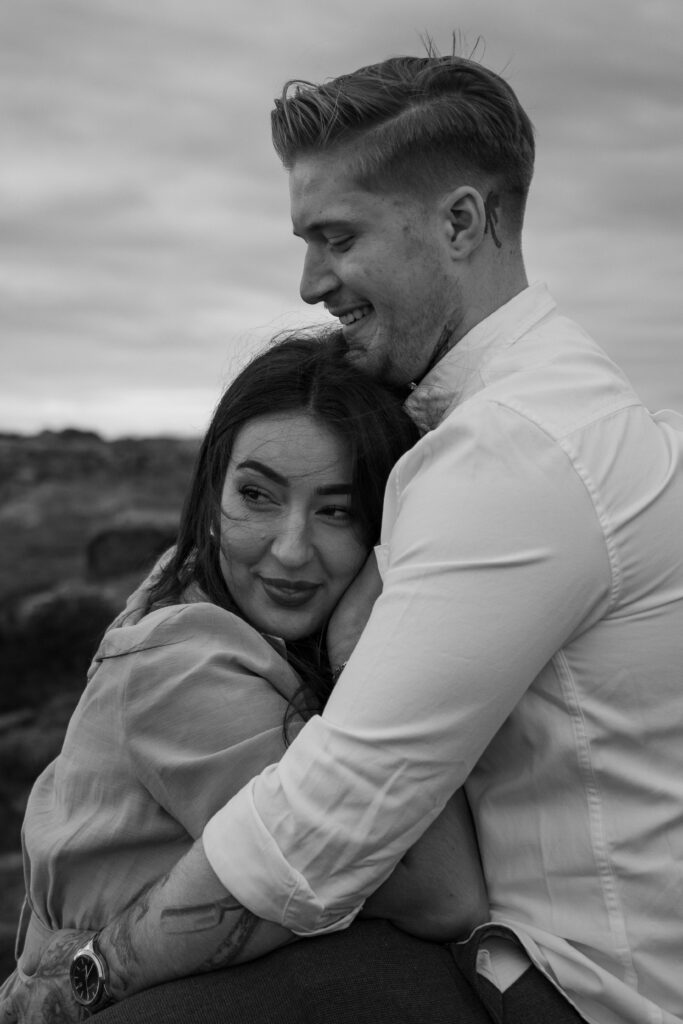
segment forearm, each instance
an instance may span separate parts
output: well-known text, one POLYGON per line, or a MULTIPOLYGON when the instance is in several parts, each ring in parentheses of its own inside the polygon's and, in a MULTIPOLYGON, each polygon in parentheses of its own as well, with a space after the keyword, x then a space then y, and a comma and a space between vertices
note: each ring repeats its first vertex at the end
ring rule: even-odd
POLYGON ((471 814, 464 792, 460 789, 449 801, 440 815, 397 865, 391 876, 365 903, 363 916, 387 918, 404 930, 423 938, 436 941, 463 938, 475 927, 488 919, 488 901, 471 814))
POLYGON ((99 934, 99 945, 110 969, 110 989, 117 1000, 151 986, 180 977, 212 970, 253 959, 293 940, 296 936, 283 927, 260 919, 238 903, 227 891, 213 872, 199 840, 165 877, 156 883, 131 907, 120 915, 99 934))
MULTIPOLYGON (((216 878, 198 841, 170 872, 99 933, 98 946, 109 968, 109 990, 117 1001, 157 984, 187 975, 208 971, 255 958, 292 940, 295 936, 284 928, 260 919, 237 903, 216 878)), ((37 962, 31 964, 29 976, 16 970, 0 988, 0 1019, 8 1024, 34 1024, 38 1021, 58 1021, 73 1024, 89 1018, 89 1013, 74 1000, 69 979, 69 967, 75 953, 92 938, 92 930, 63 929, 56 931, 43 949, 37 962)))

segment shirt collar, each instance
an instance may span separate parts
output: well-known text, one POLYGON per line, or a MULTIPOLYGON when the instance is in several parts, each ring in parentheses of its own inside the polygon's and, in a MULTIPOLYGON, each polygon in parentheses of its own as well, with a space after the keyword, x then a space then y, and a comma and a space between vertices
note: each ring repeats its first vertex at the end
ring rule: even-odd
MULTIPOLYGON (((197 582, 192 581, 184 590, 181 596, 181 603, 207 602, 211 603, 209 598, 197 582)), ((285 640, 278 636, 270 634, 257 630, 261 635, 276 651, 280 655, 287 661, 287 649, 285 640)), ((237 616, 241 618, 243 617, 236 611, 237 616)), ((249 625, 250 625, 245 618, 244 621, 249 625)), ((252 628, 257 629, 254 625, 252 628)))
POLYGON ((516 341, 543 318, 555 309, 555 303, 544 284, 539 283, 525 289, 476 325, 443 357, 412 392, 403 406, 423 434, 435 428, 456 405, 477 392, 484 386, 483 369, 493 356, 516 341))
MULTIPOLYGON (((146 605, 147 589, 151 583, 149 577, 133 596, 134 600, 129 600, 127 607, 127 614, 124 622, 115 621, 119 625, 132 625, 138 622, 149 610, 146 605)), ((196 581, 191 581, 183 590, 177 603, 181 604, 210 603, 210 598, 196 581)), ((287 660, 287 649, 285 640, 277 636, 261 632, 262 636, 280 656, 287 660)), ((161 562, 155 568, 154 573, 158 573, 161 562)), ((169 557, 167 552, 164 558, 169 557)))

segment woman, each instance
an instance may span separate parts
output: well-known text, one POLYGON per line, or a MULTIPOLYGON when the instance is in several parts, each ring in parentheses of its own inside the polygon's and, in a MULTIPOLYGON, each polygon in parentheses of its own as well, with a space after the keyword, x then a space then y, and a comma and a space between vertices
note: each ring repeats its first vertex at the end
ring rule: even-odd
MULTIPOLYGON (((280 757, 286 744, 309 716, 321 710, 334 680, 323 645, 325 625, 339 598, 359 572, 379 534, 384 486, 392 465, 417 437, 396 396, 346 364, 333 337, 295 336, 265 351, 247 366, 222 397, 202 445, 181 522, 177 546, 108 629, 91 665, 88 684, 68 729, 61 754, 36 781, 28 804, 23 834, 28 906, 18 965, 30 976, 57 928, 100 929, 188 851, 211 815, 259 771, 280 757)), ((376 914, 392 917, 391 878, 374 902, 376 914)))

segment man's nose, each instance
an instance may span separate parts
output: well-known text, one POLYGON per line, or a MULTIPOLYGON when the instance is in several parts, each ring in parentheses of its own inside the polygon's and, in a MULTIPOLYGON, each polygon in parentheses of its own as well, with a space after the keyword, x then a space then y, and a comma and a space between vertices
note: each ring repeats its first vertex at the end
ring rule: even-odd
POLYGON ((339 287, 340 281, 330 266, 325 254, 317 247, 309 246, 306 255, 300 283, 300 295, 307 304, 315 304, 322 301, 339 287))
POLYGON ((292 514, 282 521, 280 527, 273 538, 272 547, 272 553, 282 565, 288 568, 295 568, 303 565, 310 560, 312 553, 312 547, 309 524, 307 518, 296 514, 292 514))

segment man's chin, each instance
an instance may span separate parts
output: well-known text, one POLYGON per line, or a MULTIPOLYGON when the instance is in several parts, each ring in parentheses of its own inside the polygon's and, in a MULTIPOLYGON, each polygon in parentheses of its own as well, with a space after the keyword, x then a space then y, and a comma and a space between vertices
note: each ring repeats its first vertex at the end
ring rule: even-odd
POLYGON ((364 346, 350 344, 347 342, 345 354, 347 361, 355 367, 373 378, 382 380, 379 370, 382 369, 376 365, 376 360, 372 359, 372 355, 364 346))
POLYGON ((382 358, 375 353, 363 347, 347 344, 345 358, 356 368, 380 383, 393 389, 409 393, 409 382, 403 379, 386 355, 382 358))

